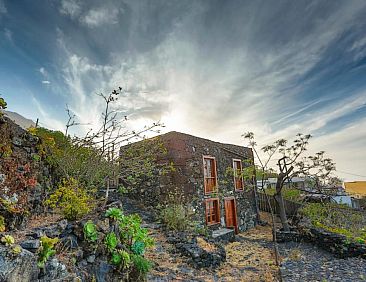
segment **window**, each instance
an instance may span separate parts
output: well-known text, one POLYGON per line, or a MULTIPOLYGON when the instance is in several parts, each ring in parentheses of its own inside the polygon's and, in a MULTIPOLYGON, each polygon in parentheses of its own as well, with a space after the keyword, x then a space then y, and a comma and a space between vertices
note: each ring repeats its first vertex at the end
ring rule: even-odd
POLYGON ((215 158, 211 157, 205 157, 203 158, 204 164, 204 184, 205 194, 208 194, 216 190, 217 183, 216 164, 215 158))
POLYGON ((208 199, 205 201, 206 211, 206 221, 207 225, 209 225, 216 224, 220 222, 219 201, 219 199, 217 198, 211 198, 213 199, 208 199))
POLYGON ((234 177, 234 181, 235 189, 238 190, 243 190, 244 186, 242 172, 242 164, 241 160, 237 159, 234 159, 233 161, 234 177))

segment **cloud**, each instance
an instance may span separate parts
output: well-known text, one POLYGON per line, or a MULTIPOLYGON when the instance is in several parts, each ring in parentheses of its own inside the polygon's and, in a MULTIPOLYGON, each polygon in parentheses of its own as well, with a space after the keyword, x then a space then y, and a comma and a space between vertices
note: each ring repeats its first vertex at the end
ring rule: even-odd
POLYGON ((13 35, 12 31, 7 28, 4 29, 4 34, 7 39, 8 40, 13 43, 13 35))
MULTIPOLYGON (((220 141, 245 145, 240 135, 247 131, 255 131, 259 143, 266 144, 278 138, 292 138, 298 132, 314 134, 314 151, 322 148, 321 140, 325 141, 331 136, 333 142, 348 142, 329 128, 329 124, 353 114, 365 105, 365 87, 356 86, 354 81, 345 81, 341 84, 333 73, 345 78, 355 60, 362 58, 365 46, 364 35, 360 21, 366 7, 364 2, 329 4, 326 8, 315 1, 310 3, 303 2, 275 7, 269 4, 258 5, 254 2, 246 5, 230 1, 222 5, 216 5, 212 2, 192 2, 185 6, 180 0, 170 5, 150 5, 143 2, 127 1, 123 10, 128 11, 128 17, 120 17, 121 7, 109 0, 104 6, 81 6, 78 1, 73 16, 81 25, 83 37, 79 39, 80 29, 75 37, 58 32, 58 39, 62 52, 62 63, 59 67, 66 90, 69 94, 67 102, 83 123, 90 123, 96 128, 100 123, 98 117, 104 105, 95 93, 106 93, 121 85, 127 93, 117 103, 116 107, 122 115, 129 114, 138 125, 162 119, 168 130, 177 130, 220 141), (85 27, 100 28, 103 33, 89 32, 85 27), (345 35, 352 36, 352 41, 345 35)), ((338 155, 337 161, 342 162, 345 156, 338 155)), ((338 131, 351 134, 339 126, 338 131)), ((347 128, 355 121, 345 122, 347 128)))
POLYGON ((63 131, 65 127, 63 123, 58 120, 53 118, 49 111, 46 111, 39 100, 35 98, 36 97, 32 94, 30 94, 31 100, 31 101, 35 107, 36 111, 40 114, 40 121, 41 119, 43 125, 50 129, 63 131))
POLYGON ((0 17, 1 15, 2 14, 6 14, 7 13, 7 9, 3 0, 0 0, 0 17))
POLYGON ((99 7, 101 8, 97 8, 89 10, 85 15, 80 18, 81 23, 82 23, 90 27, 97 27, 106 24, 118 24, 118 19, 119 11, 118 9, 103 7, 99 7))
POLYGON ((48 74, 44 67, 41 67, 39 70, 40 73, 45 77, 49 76, 48 75, 48 74))
POLYGON ((59 10, 61 14, 67 15, 71 17, 73 19, 77 18, 80 15, 81 11, 81 6, 80 1, 76 0, 62 0, 61 3, 60 10, 59 10))
POLYGON ((47 80, 42 80, 42 82, 41 80, 42 84, 50 84, 51 82, 47 80))

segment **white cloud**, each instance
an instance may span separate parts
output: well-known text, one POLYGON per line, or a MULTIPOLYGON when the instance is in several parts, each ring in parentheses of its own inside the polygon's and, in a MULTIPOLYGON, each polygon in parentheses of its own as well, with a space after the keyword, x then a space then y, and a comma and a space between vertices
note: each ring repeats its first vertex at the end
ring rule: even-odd
POLYGON ((39 70, 40 73, 45 77, 47 77, 48 74, 44 67, 41 67, 39 70))
POLYGON ((51 82, 47 80, 42 80, 42 82, 41 80, 42 84, 50 84, 51 82))
POLYGON ((4 34, 7 39, 8 40, 13 43, 13 35, 12 31, 6 28, 4 30, 4 34))
MULTIPOLYGON (((283 43, 282 48, 269 48, 264 51, 248 45, 249 39, 236 47, 218 40, 208 48, 197 30, 202 26, 202 16, 206 11, 202 6, 192 8, 192 12, 181 19, 160 43, 146 51, 137 54, 134 49, 120 55, 115 54, 112 62, 105 65, 95 64, 92 59, 84 57, 68 50, 67 44, 62 37, 58 39, 66 54, 63 69, 64 78, 70 92, 69 105, 77 114, 82 123, 92 123, 96 128, 100 122, 97 118, 102 108, 102 102, 93 94, 108 91, 121 85, 128 93, 127 97, 120 100, 118 105, 121 112, 133 113, 136 122, 140 124, 161 119, 167 126, 167 130, 177 130, 220 141, 245 145, 240 135, 247 131, 255 132, 259 142, 264 145, 279 138, 293 138, 297 132, 311 133, 325 129, 330 122, 349 114, 365 105, 366 97, 364 92, 350 93, 342 99, 316 98, 312 101, 301 102, 299 95, 306 85, 297 86, 295 82, 321 61, 325 51, 350 25, 360 9, 355 5, 346 5, 327 18, 318 21, 311 32, 298 39, 283 43)), ((311 146, 313 151, 322 150, 328 139, 332 137, 328 151, 342 167, 350 162, 345 153, 354 154, 354 150, 346 146, 348 141, 338 134, 331 133, 313 139, 311 146), (345 149, 343 155, 336 151, 337 146, 345 149)), ((117 22, 118 10, 91 9, 80 17, 80 21, 91 27, 117 22)), ((141 20, 144 26, 148 26, 149 21, 132 13, 133 23, 129 32, 133 38, 140 30, 138 24, 141 20)), ((244 38, 252 38, 257 30, 246 27, 244 38)), ((358 167, 366 167, 364 159, 358 161, 358 167)), ((351 164, 347 169, 352 169, 364 175, 365 171, 354 169, 351 164)), ((351 135, 350 129, 341 132, 351 135)))
POLYGON ((1 15, 2 14, 6 14, 7 13, 7 9, 3 0, 0 0, 0 17, 1 15))
POLYGON ((118 9, 103 7, 99 7, 101 8, 92 9, 90 10, 84 15, 80 18, 81 23, 82 23, 90 27, 95 27, 106 24, 118 24, 118 19, 119 11, 118 9))
POLYGON ((55 130, 65 131, 64 130, 65 127, 63 123, 58 120, 54 119, 49 113, 49 111, 46 111, 43 107, 41 103, 36 99, 34 95, 30 94, 32 100, 31 100, 36 110, 40 115, 39 117, 42 123, 43 124, 48 128, 55 130))
POLYGON ((81 11, 81 6, 80 1, 76 0, 62 0, 61 2, 60 13, 66 15, 70 16, 73 19, 77 18, 80 15, 81 11))

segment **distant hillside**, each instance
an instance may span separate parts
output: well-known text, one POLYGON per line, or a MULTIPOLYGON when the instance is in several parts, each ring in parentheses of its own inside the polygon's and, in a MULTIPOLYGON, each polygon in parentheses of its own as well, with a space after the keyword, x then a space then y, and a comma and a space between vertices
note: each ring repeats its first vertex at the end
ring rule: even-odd
POLYGON ((19 114, 15 112, 9 111, 4 111, 5 116, 6 116, 20 126, 25 129, 26 129, 32 126, 35 126, 35 123, 31 120, 26 118, 19 114))

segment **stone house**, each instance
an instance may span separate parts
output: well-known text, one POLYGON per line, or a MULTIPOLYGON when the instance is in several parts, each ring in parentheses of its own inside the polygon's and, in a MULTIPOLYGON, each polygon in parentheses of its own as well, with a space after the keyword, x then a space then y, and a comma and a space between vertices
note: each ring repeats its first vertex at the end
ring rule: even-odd
MULTIPOLYGON (((158 173, 151 179, 135 191, 135 197, 152 206, 168 201, 171 194, 182 203, 191 207, 194 212, 195 221, 207 226, 210 231, 215 231, 228 228, 233 229, 237 232, 246 230, 256 225, 257 217, 256 201, 254 195, 255 179, 245 180, 241 175, 240 171, 254 161, 252 150, 246 147, 229 144, 225 144, 173 131, 157 137, 162 143, 166 149, 166 154, 158 157, 158 162, 173 162, 175 170, 163 175, 158 173)), ((125 152, 129 145, 121 148, 121 157, 125 152)), ((139 142, 152 142, 153 138, 139 142)))

